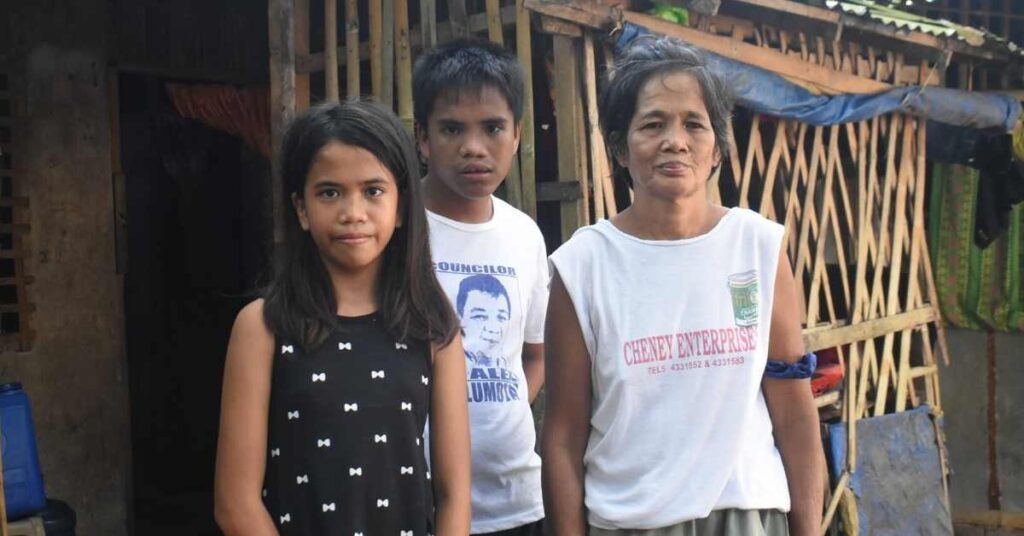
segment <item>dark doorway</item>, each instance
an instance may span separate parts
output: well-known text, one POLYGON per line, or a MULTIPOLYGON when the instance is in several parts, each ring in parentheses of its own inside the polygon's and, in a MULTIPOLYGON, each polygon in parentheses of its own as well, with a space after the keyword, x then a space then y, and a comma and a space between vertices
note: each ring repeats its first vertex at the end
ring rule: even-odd
POLYGON ((130 385, 133 465, 133 533, 146 536, 219 534, 212 517, 213 477, 223 362, 231 324, 263 271, 269 227, 269 168, 265 159, 237 138, 176 115, 165 89, 165 79, 123 73, 119 79, 121 156, 127 205, 125 300, 128 366, 130 385))

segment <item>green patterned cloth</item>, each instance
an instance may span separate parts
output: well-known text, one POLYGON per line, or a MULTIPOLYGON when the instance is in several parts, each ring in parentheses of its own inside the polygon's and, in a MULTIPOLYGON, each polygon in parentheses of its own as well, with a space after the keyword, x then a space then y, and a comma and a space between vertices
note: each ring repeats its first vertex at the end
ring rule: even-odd
POLYGON ((1016 206, 1011 213, 1007 232, 983 251, 973 243, 974 223, 979 171, 966 166, 941 164, 935 164, 933 168, 929 208, 929 241, 935 278, 943 317, 953 325, 977 330, 1024 331, 1024 273, 1020 270, 1024 263, 1024 204, 1016 206))

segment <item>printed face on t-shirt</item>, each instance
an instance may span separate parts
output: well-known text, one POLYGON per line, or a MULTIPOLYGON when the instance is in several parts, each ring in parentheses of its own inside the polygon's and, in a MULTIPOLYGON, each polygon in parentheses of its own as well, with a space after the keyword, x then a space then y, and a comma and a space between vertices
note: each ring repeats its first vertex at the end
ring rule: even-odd
POLYGON ((478 290, 472 290, 468 292, 461 316, 464 333, 464 347, 467 354, 472 356, 476 359, 489 361, 492 365, 500 356, 501 347, 506 333, 510 317, 509 299, 504 294, 493 294, 478 290))

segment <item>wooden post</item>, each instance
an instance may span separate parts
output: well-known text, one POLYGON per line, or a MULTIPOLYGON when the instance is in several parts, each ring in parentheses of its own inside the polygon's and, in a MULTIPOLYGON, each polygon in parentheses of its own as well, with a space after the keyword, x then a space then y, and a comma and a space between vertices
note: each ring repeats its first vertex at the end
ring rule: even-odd
POLYGON ((488 31, 488 36, 489 40, 503 46, 503 28, 500 13, 500 0, 486 0, 486 12, 488 31))
POLYGON ((383 16, 382 11, 382 0, 369 0, 369 12, 368 21, 370 26, 369 30, 370 46, 371 88, 371 92, 373 96, 379 99, 381 95, 382 77, 383 73, 382 58, 382 28, 383 24, 382 20, 383 16))
POLYGON ((294 117, 296 104, 296 93, 294 21, 294 0, 268 0, 268 16, 270 63, 271 130, 272 148, 272 167, 271 190, 273 212, 273 236, 275 246, 283 241, 285 208, 282 177, 280 173, 280 148, 285 129, 294 117))
POLYGON ((346 0, 346 31, 347 79, 346 93, 348 97, 358 97, 361 93, 360 69, 359 50, 359 29, 358 6, 357 0, 346 0))
POLYGON ((465 0, 447 0, 448 5, 449 19, 451 30, 451 35, 453 39, 469 37, 468 17, 466 9, 465 0))
POLYGON ((536 200, 534 110, 533 86, 532 51, 530 23, 530 16, 525 6, 525 0, 516 0, 516 40, 517 54, 524 71, 524 93, 523 114, 521 122, 522 129, 520 143, 520 167, 521 209, 535 219, 537 215, 536 200))
POLYGON ((413 106, 412 81, 411 46, 409 32, 409 17, 408 0, 395 0, 395 33, 397 62, 398 110, 399 117, 409 133, 413 134, 413 106))
POLYGON ((324 22, 325 38, 325 98, 330 101, 337 102, 339 98, 338 57, 337 14, 337 0, 324 0, 325 12, 324 22))
MULTIPOLYGON (((294 34, 296 59, 310 54, 310 36, 309 25, 310 21, 309 0, 294 0, 294 34)), ((295 93, 296 113, 302 113, 310 107, 311 97, 310 75, 297 72, 295 78, 295 93)))
MULTIPOLYGON (((579 152, 577 144, 578 140, 576 129, 575 103, 578 99, 577 58, 576 39, 562 35, 553 35, 554 51, 554 72, 558 74, 553 80, 555 91, 555 112, 557 133, 558 181, 579 184, 578 169, 579 152)), ((580 225, 580 217, 577 200, 562 201, 560 209, 561 231, 561 241, 567 241, 580 225)))
POLYGON ((607 158, 604 139, 599 127, 597 103, 596 80, 596 65, 593 39, 589 34, 584 37, 584 73, 583 71, 586 102, 586 111, 590 140, 590 167, 593 181, 595 220, 605 219, 605 196, 610 193, 604 191, 604 183, 608 170, 607 158))
POLYGON ((382 0, 381 57, 381 74, 380 101, 389 108, 394 108, 394 85, 395 81, 394 74, 395 46, 395 0, 382 0))
POLYGON ((437 27, 436 0, 419 0, 420 4, 420 26, 421 30, 420 35, 422 48, 427 49, 436 46, 437 42, 437 27))

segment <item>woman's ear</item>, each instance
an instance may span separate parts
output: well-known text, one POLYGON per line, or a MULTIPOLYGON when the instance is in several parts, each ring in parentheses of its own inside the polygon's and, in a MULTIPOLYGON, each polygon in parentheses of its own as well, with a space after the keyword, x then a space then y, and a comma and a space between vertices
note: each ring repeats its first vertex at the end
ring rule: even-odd
POLYGON ((299 197, 298 193, 293 192, 291 195, 291 201, 299 221, 301 228, 305 231, 309 231, 309 222, 304 200, 303 198, 299 197))

